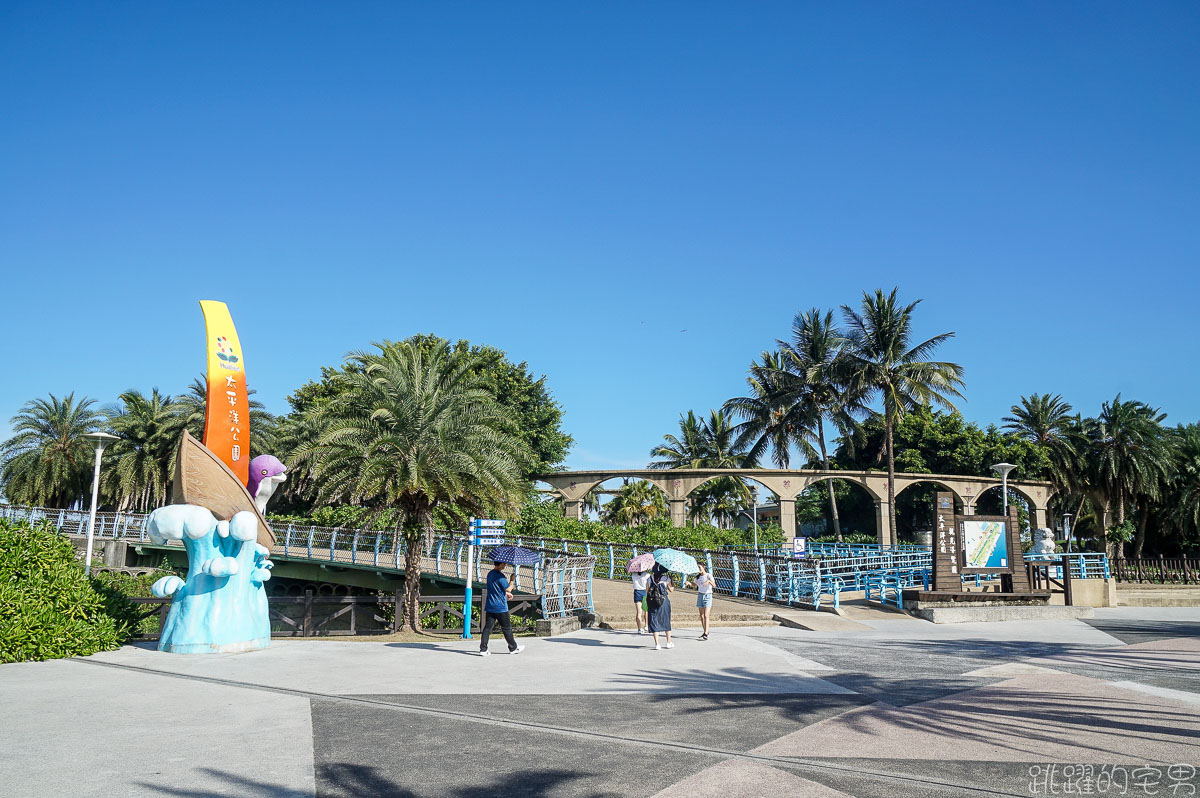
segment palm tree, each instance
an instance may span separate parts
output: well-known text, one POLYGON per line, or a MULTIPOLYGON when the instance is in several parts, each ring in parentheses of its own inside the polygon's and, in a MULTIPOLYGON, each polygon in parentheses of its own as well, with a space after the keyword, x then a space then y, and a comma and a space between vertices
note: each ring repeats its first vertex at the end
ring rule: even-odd
POLYGON ((105 472, 102 478, 105 493, 116 505, 118 511, 132 510, 147 512, 167 502, 180 437, 184 428, 184 408, 168 395, 163 395, 155 387, 149 397, 136 390, 129 390, 119 396, 121 404, 107 408, 109 430, 119 438, 112 443, 110 455, 105 458, 105 472))
POLYGON ((810 427, 814 421, 811 417, 800 418, 800 412, 806 409, 786 402, 783 395, 790 389, 787 385, 790 375, 784 368, 780 353, 763 351, 758 361, 751 362, 747 382, 750 392, 748 396, 731 398, 724 403, 722 409, 725 413, 743 420, 735 428, 738 446, 745 448, 747 462, 758 463, 769 450, 772 461, 777 468, 786 469, 790 464, 792 445, 807 446, 807 436, 797 433, 799 427, 810 427))
MULTIPOLYGON (((1120 526, 1125 522, 1127 508, 1136 500, 1152 500, 1160 493, 1172 465, 1171 451, 1161 424, 1166 415, 1140 401, 1122 401, 1119 393, 1113 401, 1103 403, 1101 413, 1087 425, 1088 447, 1088 481, 1097 496, 1102 519, 1115 510, 1115 523, 1120 526)), ((1115 554, 1123 557, 1124 543, 1118 541, 1115 554)), ((1110 557, 1113 548, 1110 542, 1110 557)))
POLYGON ((901 307, 896 298, 897 289, 893 288, 889 295, 877 289, 873 295, 864 292, 859 312, 843 304, 842 310, 848 329, 848 345, 845 351, 853 386, 865 396, 878 393, 882 404, 888 469, 888 497, 891 535, 896 535, 894 428, 898 420, 911 409, 924 404, 937 404, 951 410, 956 409, 950 398, 963 396, 958 389, 963 385, 961 365, 927 360, 940 344, 954 336, 953 332, 941 334, 916 345, 911 345, 913 313, 920 300, 901 307))
POLYGON ((627 528, 651 521, 658 517, 667 515, 668 510, 665 496, 659 488, 647 480, 634 480, 623 487, 611 501, 604 507, 603 516, 607 523, 616 524, 627 528))
POLYGON ((704 422, 697 418, 694 411, 689 410, 686 416, 681 415, 679 423, 680 431, 679 436, 668 434, 664 436, 664 443, 651 449, 651 456, 661 458, 648 464, 649 468, 658 469, 699 468, 703 467, 708 453, 707 433, 704 422))
MULTIPOLYGON (((750 462, 745 449, 745 442, 725 410, 711 410, 708 419, 699 421, 692 410, 680 418, 680 436, 666 435, 663 443, 651 450, 651 456, 659 458, 647 466, 654 469, 671 469, 676 468, 733 469, 746 467, 750 462)), ((712 507, 738 501, 738 499, 718 500, 720 494, 729 494, 740 498, 742 505, 749 501, 749 489, 739 478, 723 477, 697 490, 692 501, 692 513, 694 517, 712 507)))
POLYGON ((1004 417, 1002 429, 1043 449, 1050 463, 1050 477, 1058 493, 1077 492, 1081 485, 1081 469, 1080 450, 1086 443, 1082 420, 1078 414, 1073 414, 1071 405, 1063 400, 1060 394, 1052 395, 1045 393, 1021 398, 1020 405, 1013 405, 1010 411, 1012 415, 1004 417))
POLYGON ((511 413, 498 404, 471 353, 452 354, 445 342, 423 347, 407 342, 375 344, 379 352, 359 352, 350 357, 351 368, 336 376, 343 390, 328 403, 313 410, 323 417, 323 430, 314 446, 300 448, 294 460, 310 464, 321 503, 340 502, 367 506, 373 518, 392 508, 398 516, 397 534, 406 544, 406 568, 403 616, 415 631, 420 629, 418 606, 421 544, 432 539, 434 512, 442 505, 475 515, 517 510, 526 492, 522 474, 532 463, 533 453, 517 435, 511 413))
POLYGON ((1200 530, 1200 425, 1192 424, 1178 427, 1175 432, 1175 465, 1170 506, 1167 517, 1182 533, 1181 538, 1191 537, 1195 540, 1195 533, 1200 530))
MULTIPOLYGON (((862 388, 853 381, 853 367, 847 355, 847 340, 833 322, 833 312, 813 308, 794 317, 791 342, 779 342, 785 359, 788 376, 784 381, 784 400, 792 402, 799 408, 801 419, 813 419, 813 424, 797 424, 797 429, 809 439, 815 437, 824 470, 829 471, 831 467, 824 430, 825 421, 830 422, 851 451, 860 432, 854 416, 867 412, 862 388)), ((826 481, 833 529, 837 540, 842 540, 833 480, 829 477, 826 481)))
POLYGON ((95 401, 83 396, 76 403, 73 391, 61 400, 52 394, 47 398, 28 401, 10 421, 14 435, 0 445, 0 484, 7 499, 14 503, 67 509, 87 492, 93 463, 93 446, 82 436, 98 430, 104 419, 103 415, 91 409, 95 401))

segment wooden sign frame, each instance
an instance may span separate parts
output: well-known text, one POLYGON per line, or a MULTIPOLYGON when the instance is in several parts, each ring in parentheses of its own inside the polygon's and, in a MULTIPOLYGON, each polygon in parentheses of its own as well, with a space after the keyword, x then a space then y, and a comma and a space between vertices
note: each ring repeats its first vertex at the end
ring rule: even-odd
POLYGON ((1021 543, 1019 517, 1016 505, 1009 504, 1007 516, 988 516, 962 515, 957 512, 954 495, 946 490, 935 494, 935 527, 932 551, 933 570, 932 589, 938 592, 964 592, 962 574, 998 574, 1001 578, 1001 591, 1007 593, 1030 593, 1030 588, 1021 543), (997 521, 1006 523, 1008 566, 1001 568, 966 568, 960 522, 971 521, 997 521))

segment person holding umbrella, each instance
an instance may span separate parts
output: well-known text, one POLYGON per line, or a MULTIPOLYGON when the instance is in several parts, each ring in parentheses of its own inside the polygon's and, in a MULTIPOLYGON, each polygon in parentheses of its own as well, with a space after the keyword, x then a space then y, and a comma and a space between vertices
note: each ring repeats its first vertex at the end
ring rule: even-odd
POLYGON ((489 556, 494 562, 494 566, 487 576, 487 588, 484 610, 487 616, 481 635, 480 656, 491 655, 488 647, 490 635, 495 625, 499 623, 508 646, 509 653, 516 654, 524 650, 524 646, 517 644, 513 635, 509 611, 508 600, 512 598, 512 587, 504 572, 504 565, 510 563, 516 565, 524 564, 531 565, 541 561, 540 555, 530 550, 514 546, 502 546, 489 552, 489 556))
POLYGON ((644 626, 648 625, 648 611, 644 609, 643 605, 650 576, 649 569, 653 568, 654 562, 652 554, 648 552, 631 559, 627 565, 627 570, 631 575, 633 586, 633 598, 635 606, 635 619, 639 636, 648 633, 644 626))
POLYGON ((674 647, 671 637, 671 607, 669 595, 673 590, 673 582, 669 571, 656 561, 652 571, 647 593, 648 619, 648 628, 654 639, 654 649, 659 651, 662 647, 659 643, 659 633, 665 633, 665 648, 670 649, 674 647))

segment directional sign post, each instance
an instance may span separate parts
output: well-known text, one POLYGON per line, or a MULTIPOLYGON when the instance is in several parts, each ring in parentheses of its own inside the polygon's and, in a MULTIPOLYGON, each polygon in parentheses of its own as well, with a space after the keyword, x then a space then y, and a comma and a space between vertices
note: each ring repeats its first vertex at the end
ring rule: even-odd
POLYGON ((480 519, 470 518, 468 528, 467 573, 466 579, 464 609, 464 628, 462 639, 472 639, 471 629, 474 570, 474 549, 476 545, 482 546, 502 544, 506 521, 502 519, 480 519))

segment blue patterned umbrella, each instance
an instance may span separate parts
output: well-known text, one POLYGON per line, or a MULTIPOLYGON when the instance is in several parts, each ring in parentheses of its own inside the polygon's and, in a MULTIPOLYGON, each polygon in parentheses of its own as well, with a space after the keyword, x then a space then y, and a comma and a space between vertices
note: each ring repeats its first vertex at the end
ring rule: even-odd
POLYGON ((542 558, 541 554, 522 547, 507 545, 494 548, 489 552, 488 557, 491 561, 517 565, 523 565, 530 566, 539 564, 542 558))
POLYGON ((669 548, 654 550, 653 555, 655 562, 667 570, 685 574, 694 574, 699 573, 699 567, 695 558, 683 552, 669 548))

